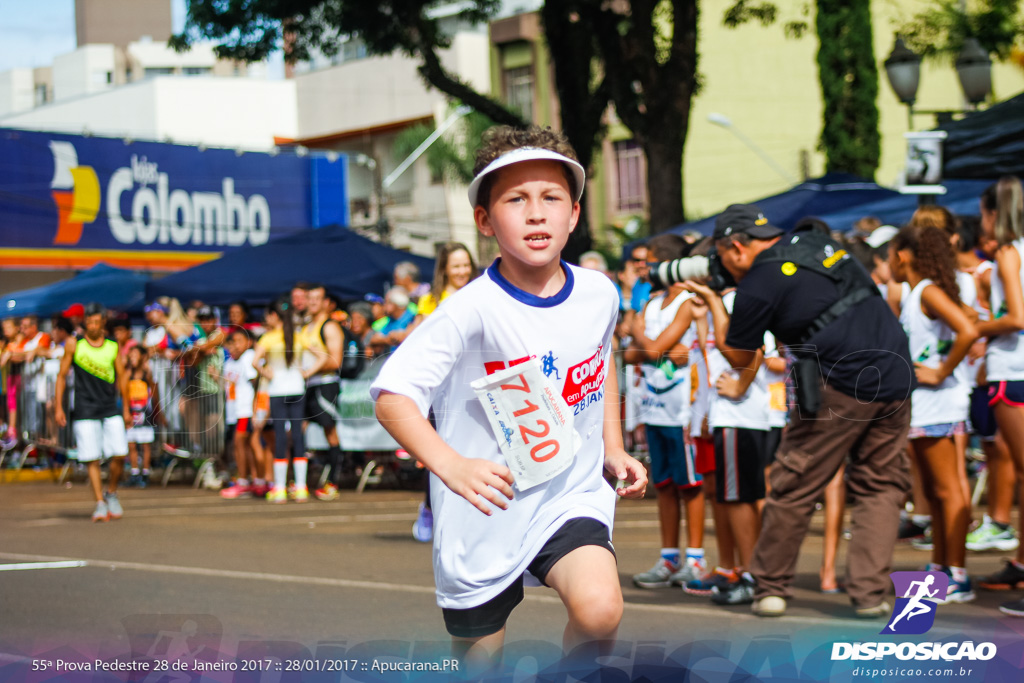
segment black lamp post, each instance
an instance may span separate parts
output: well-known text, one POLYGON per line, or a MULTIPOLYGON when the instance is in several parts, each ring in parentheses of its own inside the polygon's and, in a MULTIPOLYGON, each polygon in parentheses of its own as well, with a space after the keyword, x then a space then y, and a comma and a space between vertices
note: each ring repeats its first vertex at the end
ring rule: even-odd
POLYGON ((991 66, 992 62, 988 54, 976 39, 969 38, 964 41, 963 47, 955 62, 956 69, 965 98, 971 105, 975 106, 984 100, 991 91, 991 66))
POLYGON ((913 127, 913 110, 920 81, 920 71, 921 57, 908 48, 901 37, 897 36, 894 48, 884 63, 886 72, 890 85, 900 101, 908 106, 908 116, 911 130, 913 127))
MULTIPOLYGON (((988 54, 975 38, 966 38, 955 64, 965 99, 973 108, 987 97, 991 91, 991 60, 988 54)), ((907 47, 901 37, 897 36, 893 50, 884 62, 887 77, 892 88, 899 100, 908 106, 909 126, 913 130, 914 107, 920 80, 921 57, 907 47)), ((939 117, 939 121, 948 120, 961 111, 926 111, 918 110, 917 113, 933 114, 939 117)))

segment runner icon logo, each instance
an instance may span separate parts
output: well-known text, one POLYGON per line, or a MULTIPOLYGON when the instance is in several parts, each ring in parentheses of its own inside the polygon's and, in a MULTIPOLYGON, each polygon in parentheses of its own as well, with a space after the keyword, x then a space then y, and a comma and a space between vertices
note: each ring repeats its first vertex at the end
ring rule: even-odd
POLYGON ((896 603, 888 624, 880 633, 889 634, 915 635, 926 633, 934 625, 937 603, 945 600, 950 578, 942 571, 905 571, 890 573, 896 592, 896 603))

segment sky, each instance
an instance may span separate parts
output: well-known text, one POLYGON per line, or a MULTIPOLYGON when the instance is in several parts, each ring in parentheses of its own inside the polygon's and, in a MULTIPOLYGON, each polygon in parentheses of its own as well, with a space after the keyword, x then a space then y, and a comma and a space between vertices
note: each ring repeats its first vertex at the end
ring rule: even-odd
MULTIPOLYGON (((50 65, 55 56, 73 51, 76 45, 74 0, 0 0, 0 71, 21 67, 34 67, 50 65)), ((179 31, 184 24, 185 0, 167 0, 172 5, 172 19, 174 31, 179 31)))

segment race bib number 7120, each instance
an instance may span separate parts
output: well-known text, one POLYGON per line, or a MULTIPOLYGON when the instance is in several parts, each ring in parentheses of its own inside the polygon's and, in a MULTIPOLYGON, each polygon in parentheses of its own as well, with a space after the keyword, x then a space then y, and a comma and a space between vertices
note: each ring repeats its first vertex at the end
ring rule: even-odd
POLYGON ((496 372, 471 383, 482 405, 519 490, 525 490, 552 479, 569 467, 581 442, 573 428, 573 415, 562 397, 554 391, 535 361, 529 361, 496 372))

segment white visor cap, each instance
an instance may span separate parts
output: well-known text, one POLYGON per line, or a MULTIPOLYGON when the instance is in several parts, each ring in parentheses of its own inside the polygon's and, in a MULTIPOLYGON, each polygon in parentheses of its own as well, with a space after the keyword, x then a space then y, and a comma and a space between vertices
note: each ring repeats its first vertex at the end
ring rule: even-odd
POLYGON ((579 202, 583 193, 586 178, 584 169, 579 163, 561 154, 550 150, 539 148, 520 148, 508 152, 500 156, 489 164, 473 179, 468 189, 468 196, 472 207, 476 207, 479 188, 485 176, 499 169, 512 164, 535 160, 549 160, 561 162, 571 170, 575 179, 576 187, 574 202, 579 202))

